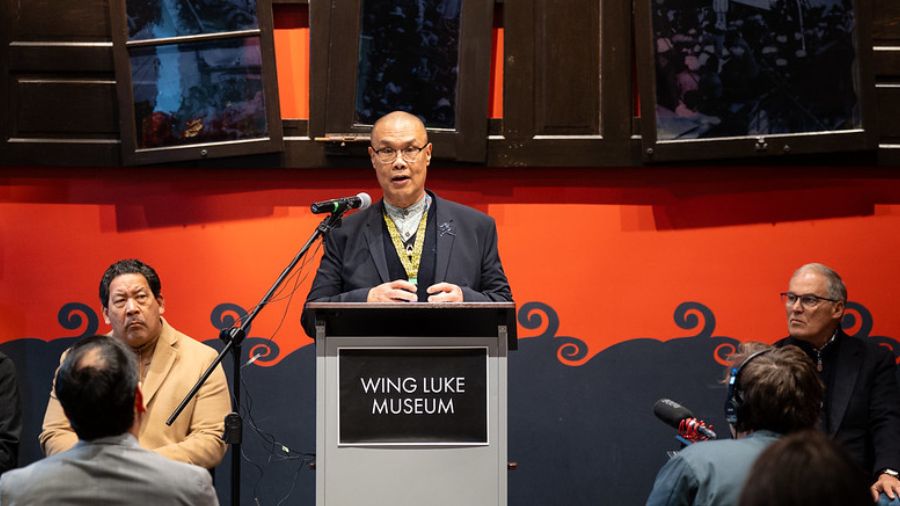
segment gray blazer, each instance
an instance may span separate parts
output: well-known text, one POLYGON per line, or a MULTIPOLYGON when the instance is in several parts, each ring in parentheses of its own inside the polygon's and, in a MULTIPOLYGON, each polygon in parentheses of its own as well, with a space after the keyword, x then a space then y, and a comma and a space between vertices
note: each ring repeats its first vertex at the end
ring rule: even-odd
POLYGON ((26 467, 4 473, 0 479, 0 506, 47 505, 89 505, 93 506, 114 505, 174 505, 197 506, 219 505, 209 472, 200 467, 175 461, 141 448, 130 433, 102 438, 90 442, 80 441, 72 449, 35 462, 26 467))

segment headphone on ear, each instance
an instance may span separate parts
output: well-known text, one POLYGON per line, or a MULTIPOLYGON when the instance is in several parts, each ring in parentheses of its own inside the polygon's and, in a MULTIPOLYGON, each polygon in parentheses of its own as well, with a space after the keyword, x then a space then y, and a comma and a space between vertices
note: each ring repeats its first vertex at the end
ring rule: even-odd
POLYGON ((742 410, 744 401, 742 391, 738 385, 738 381, 741 373, 748 363, 757 357, 773 350, 775 348, 766 348, 752 354, 737 366, 732 367, 729 375, 727 395, 725 403, 725 418, 728 423, 733 426, 737 425, 739 418, 739 414, 742 410))

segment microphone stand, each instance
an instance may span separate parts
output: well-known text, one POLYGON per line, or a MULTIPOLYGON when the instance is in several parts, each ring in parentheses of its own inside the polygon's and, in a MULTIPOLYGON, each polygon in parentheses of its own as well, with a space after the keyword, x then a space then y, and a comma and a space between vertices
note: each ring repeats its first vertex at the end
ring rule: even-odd
POLYGON ((232 454, 231 481, 231 505, 240 505, 240 484, 242 421, 240 414, 240 405, 241 345, 251 324, 258 314, 269 302, 276 291, 317 239, 340 225, 343 214, 350 208, 346 204, 335 208, 319 225, 301 249, 279 276, 250 314, 242 320, 241 326, 221 329, 220 337, 226 344, 196 383, 166 421, 166 425, 171 426, 215 369, 221 363, 228 352, 232 350, 233 366, 233 385, 234 411, 226 416, 224 440, 231 445, 232 454))

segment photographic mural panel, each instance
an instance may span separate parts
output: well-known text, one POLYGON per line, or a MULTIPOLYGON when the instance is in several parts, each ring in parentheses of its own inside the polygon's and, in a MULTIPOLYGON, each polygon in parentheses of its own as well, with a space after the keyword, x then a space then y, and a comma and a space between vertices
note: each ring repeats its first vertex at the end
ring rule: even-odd
POLYGON ((256 11, 256 0, 127 0, 126 7, 129 40, 142 40, 255 29, 259 27, 256 11))
POLYGON ((357 122, 361 124, 373 124, 376 119, 393 110, 413 111, 421 115, 429 128, 454 128, 459 67, 459 51, 461 8, 461 0, 430 0, 397 2, 382 0, 366 0, 362 3, 356 103, 357 122))
POLYGON ((138 149, 143 149, 212 142, 230 141, 265 137, 268 131, 259 39, 254 37, 202 42, 138 47, 130 50, 135 123, 138 149))
POLYGON ((851 2, 843 0, 718 0, 697 3, 696 9, 679 8, 683 1, 666 0, 656 3, 653 19, 656 42, 657 99, 656 114, 658 139, 667 139, 738 136, 764 134, 801 133, 853 129, 861 126, 857 85, 854 78, 855 49, 853 36, 854 14, 851 2))
MULTIPOLYGON (((639 17, 644 26, 638 48, 648 65, 643 70, 640 65, 642 96, 651 97, 643 109, 645 144, 652 147, 645 155, 653 155, 654 143, 674 144, 714 140, 725 141, 743 139, 742 149, 712 153, 694 149, 693 155, 680 158, 700 158, 774 153, 768 138, 794 136, 794 143, 781 145, 780 153, 790 153, 800 136, 821 138, 813 151, 842 149, 833 140, 836 135, 859 134, 871 123, 867 106, 871 78, 867 71, 871 44, 865 43, 870 33, 868 17, 855 0, 647 0, 639 17), (748 145, 747 138, 759 141, 748 145)), ((851 144, 843 149, 862 149, 866 144, 851 144)))
POLYGON ((110 3, 122 159, 125 164, 155 163, 275 152, 283 149, 283 136, 275 78, 272 9, 257 10, 256 0, 227 0, 220 2, 205 0, 119 0, 110 3))

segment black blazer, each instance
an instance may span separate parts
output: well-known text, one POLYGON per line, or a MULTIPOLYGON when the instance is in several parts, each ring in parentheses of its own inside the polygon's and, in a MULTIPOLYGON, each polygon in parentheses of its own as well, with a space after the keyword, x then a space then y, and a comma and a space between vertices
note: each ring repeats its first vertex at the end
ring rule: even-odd
MULTIPOLYGON (((511 291, 498 254, 496 225, 492 218, 474 209, 443 199, 430 193, 435 202, 437 231, 435 283, 448 282, 461 286, 465 302, 512 301, 511 291)), ((369 291, 373 287, 390 281, 382 234, 383 206, 381 200, 369 208, 345 219, 342 226, 331 231, 324 239, 325 250, 306 302, 365 302, 369 291)), ((303 327, 308 335, 314 336, 314 323, 308 311, 304 311, 302 318, 303 327)))
MULTIPOLYGON (((826 393, 829 399, 829 412, 823 415, 828 417, 830 435, 843 446, 863 469, 874 474, 885 468, 900 470, 900 390, 897 383, 895 358, 892 352, 871 340, 848 336, 842 330, 837 337, 840 341, 836 362, 836 375, 831 392, 826 393)), ((777 341, 776 346, 784 345, 788 338, 777 341)))

